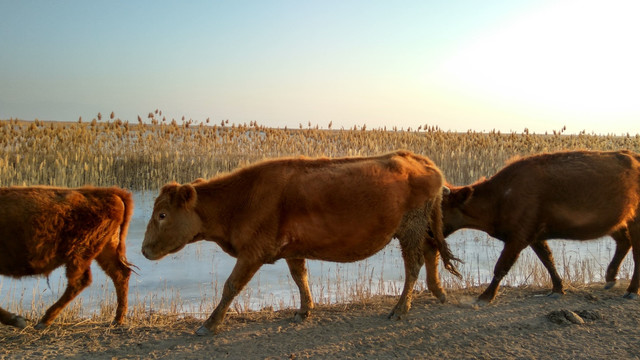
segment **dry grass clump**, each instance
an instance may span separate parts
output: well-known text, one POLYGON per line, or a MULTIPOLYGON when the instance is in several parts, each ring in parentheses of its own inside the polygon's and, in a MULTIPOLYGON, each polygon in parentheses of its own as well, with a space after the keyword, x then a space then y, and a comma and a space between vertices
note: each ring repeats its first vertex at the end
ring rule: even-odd
POLYGON ((306 129, 277 129, 260 126, 256 123, 239 125, 223 122, 219 125, 194 124, 192 120, 179 122, 155 119, 159 112, 149 114, 152 124, 144 123, 140 117, 138 124, 129 124, 111 115, 108 121, 75 122, 63 123, 55 122, 7 120, 0 121, 0 186, 42 184, 73 187, 88 184, 99 186, 117 185, 133 190, 153 190, 172 180, 184 183, 200 177, 206 178, 264 158, 287 156, 327 156, 374 155, 402 148, 426 155, 433 159, 443 171, 449 181, 455 184, 469 183, 483 176, 489 176, 501 168, 506 160, 514 156, 565 149, 583 149, 606 150, 621 149, 640 150, 640 136, 599 136, 582 133, 578 135, 561 135, 560 131, 550 135, 536 135, 528 132, 503 134, 494 131, 487 133, 470 132, 462 133, 446 132, 436 128, 425 126, 425 130, 372 129, 324 130, 310 127, 306 129))

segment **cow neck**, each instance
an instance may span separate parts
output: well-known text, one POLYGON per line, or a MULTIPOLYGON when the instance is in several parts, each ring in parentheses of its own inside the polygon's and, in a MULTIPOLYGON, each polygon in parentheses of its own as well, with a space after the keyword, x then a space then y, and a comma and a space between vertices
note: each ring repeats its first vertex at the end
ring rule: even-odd
POLYGON ((468 222, 469 227, 486 232, 491 235, 495 234, 496 225, 494 221, 498 219, 495 215, 498 205, 498 199, 495 187, 491 180, 485 180, 472 185, 473 193, 472 198, 464 205, 464 213, 469 218, 468 222))
POLYGON ((207 238, 217 242, 228 237, 230 227, 233 221, 234 214, 238 213, 238 208, 244 205, 243 198, 248 195, 246 190, 242 191, 242 186, 232 178, 228 177, 215 179, 203 184, 198 184, 194 186, 197 193, 198 199, 196 207, 196 212, 203 223, 207 238))

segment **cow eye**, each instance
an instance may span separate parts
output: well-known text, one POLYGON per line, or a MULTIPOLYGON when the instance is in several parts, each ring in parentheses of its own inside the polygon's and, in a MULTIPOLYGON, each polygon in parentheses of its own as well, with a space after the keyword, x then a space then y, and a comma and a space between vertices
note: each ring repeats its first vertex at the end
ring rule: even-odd
POLYGON ((166 215, 166 213, 160 213, 158 216, 160 220, 165 219, 166 215))

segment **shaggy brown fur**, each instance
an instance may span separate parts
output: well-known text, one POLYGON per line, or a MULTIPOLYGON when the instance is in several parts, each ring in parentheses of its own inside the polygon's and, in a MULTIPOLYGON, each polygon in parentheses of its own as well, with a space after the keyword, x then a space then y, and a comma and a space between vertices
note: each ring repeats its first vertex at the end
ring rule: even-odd
MULTIPOLYGON (((114 322, 121 323, 127 309, 128 282, 131 271, 125 252, 125 240, 133 208, 133 202, 130 192, 117 188, 101 188, 87 187, 72 189, 49 187, 9 187, 0 189, 0 274, 15 277, 38 275, 47 275, 64 264, 68 282, 65 292, 57 302, 48 309, 36 327, 41 328, 49 325, 66 305, 91 282, 90 265, 94 258, 114 283, 118 303, 114 322)), ((23 318, 0 308, 0 322, 9 325, 23 327, 27 324, 23 318)))
POLYGON ((443 178, 438 168, 427 158, 403 150, 382 156, 332 159, 282 159, 266 161, 208 181, 199 180, 185 186, 172 183, 165 186, 156 200, 141 251, 148 258, 154 260, 180 250, 189 243, 201 240, 214 241, 227 253, 237 258, 237 262, 224 287, 221 302, 197 333, 201 335, 216 331, 232 301, 263 264, 286 258, 292 276, 300 291, 301 307, 295 317, 300 320, 308 316, 313 305, 307 279, 306 258, 342 262, 361 260, 378 252, 395 236, 400 240, 407 275, 404 290, 390 317, 399 318, 408 311, 411 301, 411 293, 423 263, 427 260, 428 286, 434 294, 444 300, 445 294, 440 285, 437 270, 438 253, 440 253, 447 268, 456 273, 451 261, 455 259, 443 239, 440 208, 443 178), (428 236, 430 229, 434 235, 428 236))
POLYGON ((493 281, 478 300, 489 302, 495 297, 500 281, 507 273, 525 247, 530 245, 550 274, 553 285, 553 295, 559 296, 564 293, 562 282, 555 269, 553 257, 545 240, 554 238, 580 240, 588 240, 610 235, 616 241, 617 249, 606 273, 607 289, 614 285, 621 262, 631 247, 635 264, 633 276, 625 297, 637 299, 640 282, 640 223, 638 219, 638 209, 640 202, 640 155, 627 151, 606 152, 586 151, 573 151, 544 154, 522 158, 510 163, 491 178, 468 186, 451 188, 451 193, 443 199, 444 229, 445 236, 461 228, 471 228, 485 231, 491 236, 503 241, 505 245, 495 267, 493 281))

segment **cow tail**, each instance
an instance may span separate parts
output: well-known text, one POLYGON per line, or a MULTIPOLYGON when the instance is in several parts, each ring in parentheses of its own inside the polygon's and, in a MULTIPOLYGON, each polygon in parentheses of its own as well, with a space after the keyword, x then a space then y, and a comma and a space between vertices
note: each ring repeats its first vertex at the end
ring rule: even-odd
POLYGON ((453 255, 443 235, 443 219, 441 205, 442 207, 442 189, 432 201, 430 215, 430 225, 432 234, 432 238, 435 244, 434 244, 440 253, 445 269, 458 278, 463 278, 452 261, 461 262, 463 261, 453 255))
POLYGON ((123 190, 118 194, 124 206, 124 213, 122 221, 120 225, 120 239, 117 250, 118 258, 122 265, 123 265, 137 275, 139 274, 132 268, 138 269, 138 267, 128 261, 126 257, 126 239, 128 232, 129 227, 134 208, 133 198, 131 193, 123 190))

